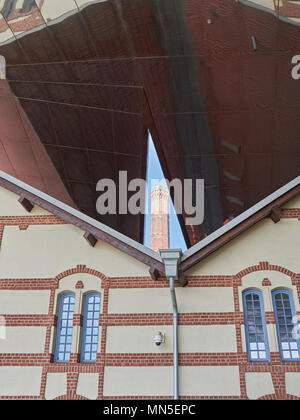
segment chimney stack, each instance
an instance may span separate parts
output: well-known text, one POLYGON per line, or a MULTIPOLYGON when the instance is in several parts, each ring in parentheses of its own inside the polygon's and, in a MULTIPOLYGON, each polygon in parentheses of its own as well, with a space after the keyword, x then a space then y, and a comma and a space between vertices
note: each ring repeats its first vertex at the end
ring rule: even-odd
POLYGON ((154 189, 151 194, 151 239, 150 246, 153 250, 157 252, 162 249, 169 249, 170 245, 169 234, 169 206, 170 198, 168 190, 160 186, 154 189))

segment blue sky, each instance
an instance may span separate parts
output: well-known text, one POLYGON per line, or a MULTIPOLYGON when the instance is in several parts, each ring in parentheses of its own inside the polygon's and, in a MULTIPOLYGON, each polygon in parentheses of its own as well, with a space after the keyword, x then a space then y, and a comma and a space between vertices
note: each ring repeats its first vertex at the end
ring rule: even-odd
MULTIPOLYGON (((158 157, 151 137, 149 133, 148 155, 147 170, 148 199, 148 206, 149 212, 145 216, 145 227, 144 244, 149 247, 150 245, 151 221, 150 208, 151 180, 156 179, 162 180, 164 177, 158 157)), ((187 249, 177 217, 172 202, 170 207, 170 248, 179 248, 184 251, 187 249)), ((165 182, 161 182, 160 185, 166 186, 165 182)))

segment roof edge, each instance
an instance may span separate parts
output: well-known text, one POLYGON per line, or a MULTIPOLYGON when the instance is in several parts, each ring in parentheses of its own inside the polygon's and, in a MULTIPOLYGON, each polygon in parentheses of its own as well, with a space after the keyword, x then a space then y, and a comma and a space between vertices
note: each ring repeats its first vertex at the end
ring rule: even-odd
POLYGON ((185 271, 202 260, 207 256, 231 240, 250 227, 270 214, 272 210, 275 206, 281 206, 300 193, 300 175, 293 180, 277 190, 235 218, 227 224, 223 226, 201 241, 185 251, 182 257, 181 268, 184 272, 185 271))
POLYGON ((156 268, 159 272, 164 273, 164 265, 159 254, 151 249, 145 246, 121 233, 90 217, 62 202, 35 188, 0 170, 0 186, 14 193, 27 199, 33 204, 38 206, 86 232, 91 233, 96 239, 101 240, 124 252, 152 268, 156 268))

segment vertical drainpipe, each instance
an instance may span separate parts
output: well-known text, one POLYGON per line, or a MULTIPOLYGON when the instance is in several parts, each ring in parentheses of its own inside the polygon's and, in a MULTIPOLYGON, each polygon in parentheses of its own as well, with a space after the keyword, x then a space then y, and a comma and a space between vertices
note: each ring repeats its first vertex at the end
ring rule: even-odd
POLYGON ((175 281, 174 277, 170 277, 169 282, 170 280, 170 289, 173 308, 173 349, 174 369, 173 373, 174 381, 174 400, 178 400, 178 310, 176 296, 175 287, 174 285, 175 281))
POLYGON ((170 289, 173 311, 173 378, 174 400, 179 400, 179 388, 178 365, 178 310, 175 287, 175 281, 178 277, 178 270, 181 258, 182 252, 181 250, 176 249, 174 250, 161 250, 160 253, 163 262, 165 266, 165 274, 170 284, 170 289))

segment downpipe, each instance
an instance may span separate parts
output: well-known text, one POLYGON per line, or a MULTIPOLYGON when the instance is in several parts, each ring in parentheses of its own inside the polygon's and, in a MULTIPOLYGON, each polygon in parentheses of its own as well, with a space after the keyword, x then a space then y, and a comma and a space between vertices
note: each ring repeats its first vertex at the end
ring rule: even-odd
POLYGON ((173 384, 174 400, 178 400, 179 398, 178 387, 178 309, 175 288, 175 281, 174 277, 170 277, 170 290, 172 302, 173 310, 173 384))
POLYGON ((179 395, 178 354, 178 308, 177 303, 175 286, 175 282, 178 278, 178 271, 181 259, 182 253, 181 249, 170 249, 168 250, 160 250, 160 255, 163 262, 165 266, 165 274, 167 279, 169 280, 171 297, 173 310, 173 386, 174 400, 179 400, 179 395))

